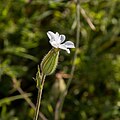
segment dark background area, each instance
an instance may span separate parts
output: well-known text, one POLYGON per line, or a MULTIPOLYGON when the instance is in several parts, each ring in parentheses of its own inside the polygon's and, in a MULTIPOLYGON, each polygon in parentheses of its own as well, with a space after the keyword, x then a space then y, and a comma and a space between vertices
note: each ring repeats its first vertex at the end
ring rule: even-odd
MULTIPOLYGON (((52 47, 49 43, 49 39, 46 34, 48 30, 66 35, 66 39, 76 43, 76 29, 77 25, 76 14, 76 0, 4 0, 0 0, 0 120, 32 120, 34 115, 34 111, 26 101, 18 89, 18 88, 22 89, 26 93, 30 93, 28 99, 31 99, 32 103, 36 104, 37 94, 36 82, 32 79, 35 77, 37 71, 37 67, 40 63, 42 59, 52 47)), ((76 67, 72 81, 67 95, 64 104, 61 116, 61 120, 119 120, 120 118, 120 4, 119 0, 80 0, 80 43, 77 56, 75 62, 76 67)), ((55 72, 50 76, 46 77, 44 89, 42 98, 42 102, 40 111, 50 120, 54 120, 55 109, 57 101, 65 88, 69 78, 72 66, 73 57, 76 49, 71 49, 71 55, 61 49, 60 53, 58 66, 55 72), (62 76, 59 79, 58 75, 62 76)))

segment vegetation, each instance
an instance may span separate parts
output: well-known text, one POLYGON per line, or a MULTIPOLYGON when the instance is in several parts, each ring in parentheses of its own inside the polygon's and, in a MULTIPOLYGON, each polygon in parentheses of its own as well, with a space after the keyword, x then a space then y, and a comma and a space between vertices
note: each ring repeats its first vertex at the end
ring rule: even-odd
POLYGON ((66 35, 66 39, 76 43, 77 36, 76 33, 80 35, 79 43, 79 48, 71 49, 71 54, 67 54, 66 52, 60 51, 59 63, 56 71, 51 76, 47 76, 45 82, 42 98, 42 101, 40 111, 40 118, 43 120, 47 119, 50 120, 57 120, 57 109, 60 114, 60 120, 119 120, 120 118, 120 16, 120 4, 119 0, 80 0, 80 10, 79 12, 76 6, 78 5, 77 0, 4 0, 0 0, 0 112, 0 120, 32 120, 34 115, 34 110, 37 97, 37 92, 36 83, 33 78, 35 78, 38 66, 42 60, 43 56, 52 48, 46 33, 50 30, 54 32, 58 32, 66 35), (61 113, 58 109, 57 105, 59 100, 63 94, 68 82, 71 78, 71 69, 73 65, 75 65, 75 69, 67 94, 63 103, 63 107, 61 113), (76 31, 80 22, 80 32, 76 31), (76 52, 76 56, 74 64, 73 63, 73 57, 76 52), (78 17, 77 13, 80 13, 80 21, 78 22, 78 17))

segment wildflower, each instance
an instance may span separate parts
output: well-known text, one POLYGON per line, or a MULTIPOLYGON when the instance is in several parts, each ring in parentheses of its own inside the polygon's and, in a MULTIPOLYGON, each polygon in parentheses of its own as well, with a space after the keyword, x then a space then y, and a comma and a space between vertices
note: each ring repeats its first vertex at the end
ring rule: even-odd
POLYGON ((65 41, 67 42, 63 43, 65 40, 65 35, 59 35, 59 33, 58 32, 54 33, 50 31, 48 31, 47 34, 50 40, 51 41, 49 41, 51 45, 55 48, 59 48, 67 51, 67 53, 70 53, 70 50, 67 48, 75 48, 74 43, 70 41, 65 41))
POLYGON ((50 43, 53 47, 47 54, 43 59, 41 63, 41 68, 42 72, 44 75, 48 75, 52 74, 55 70, 57 66, 58 62, 59 52, 60 49, 66 50, 68 54, 69 52, 70 54, 70 50, 67 48, 75 48, 74 45, 74 43, 70 41, 65 41, 67 42, 63 43, 65 40, 65 35, 59 35, 59 34, 58 32, 54 33, 50 31, 48 31, 47 34, 50 40, 49 43, 50 41, 50 43))

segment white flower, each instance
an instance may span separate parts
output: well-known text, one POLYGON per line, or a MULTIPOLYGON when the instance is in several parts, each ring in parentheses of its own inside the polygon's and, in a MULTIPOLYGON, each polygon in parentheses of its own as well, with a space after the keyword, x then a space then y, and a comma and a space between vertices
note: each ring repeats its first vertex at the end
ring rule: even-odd
POLYGON ((52 46, 56 48, 59 48, 67 51, 67 53, 70 53, 70 50, 67 48, 75 48, 74 43, 70 41, 65 41, 67 42, 63 43, 65 40, 65 35, 59 35, 59 33, 58 32, 54 33, 50 31, 48 31, 47 34, 50 40, 51 41, 49 41, 52 46))

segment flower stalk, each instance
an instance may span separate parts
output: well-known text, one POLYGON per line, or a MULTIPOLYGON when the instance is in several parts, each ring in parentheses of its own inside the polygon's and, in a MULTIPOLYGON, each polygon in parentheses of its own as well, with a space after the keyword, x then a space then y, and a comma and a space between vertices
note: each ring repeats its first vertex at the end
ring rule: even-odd
POLYGON ((41 84, 39 88, 38 87, 38 92, 37 101, 35 113, 34 120, 37 120, 38 118, 39 111, 41 102, 42 93, 45 80, 45 75, 42 75, 41 82, 41 84))
POLYGON ((38 118, 39 111, 41 102, 42 93, 45 80, 46 75, 48 75, 52 74, 55 70, 57 66, 59 54, 59 49, 55 48, 51 49, 48 53, 43 59, 41 63, 41 67, 42 75, 40 73, 40 69, 38 65, 38 71, 36 75, 36 79, 35 79, 37 83, 38 92, 37 101, 35 113, 34 119, 32 120, 37 120, 38 118))

